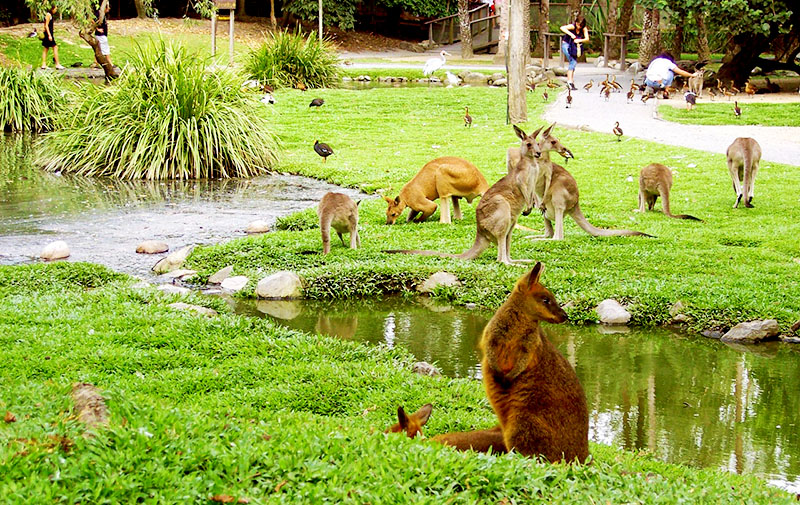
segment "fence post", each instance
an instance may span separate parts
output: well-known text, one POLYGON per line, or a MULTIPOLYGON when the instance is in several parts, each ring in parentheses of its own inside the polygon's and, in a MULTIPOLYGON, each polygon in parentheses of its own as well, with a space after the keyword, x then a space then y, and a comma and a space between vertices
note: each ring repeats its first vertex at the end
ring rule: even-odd
POLYGON ((621 39, 620 50, 620 67, 622 71, 626 70, 627 65, 626 61, 627 53, 627 35, 623 35, 621 39))
POLYGON ((607 68, 608 64, 609 54, 608 55, 609 41, 610 35, 605 33, 604 34, 604 47, 603 52, 604 64, 607 68))
POLYGON ((429 23, 428 26, 429 27, 428 31, 428 35, 429 47, 432 47, 433 43, 433 23, 429 23))

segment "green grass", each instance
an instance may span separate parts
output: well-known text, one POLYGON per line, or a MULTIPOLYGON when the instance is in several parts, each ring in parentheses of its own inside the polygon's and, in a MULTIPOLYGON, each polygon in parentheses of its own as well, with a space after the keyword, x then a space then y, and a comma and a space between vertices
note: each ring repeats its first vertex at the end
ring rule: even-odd
POLYGON ((25 130, 37 132, 47 131, 52 128, 60 111, 65 103, 59 77, 48 73, 44 74, 17 67, 0 67, 0 89, 4 90, 0 96, 0 129, 15 131, 21 131, 25 130))
POLYGON ((656 462, 645 453, 629 453, 592 443, 592 466, 549 465, 515 455, 497 457, 453 451, 430 442, 381 433, 393 421, 398 403, 413 408, 430 400, 435 406, 426 434, 490 426, 495 422, 480 383, 464 379, 431 379, 410 373, 411 358, 405 352, 283 330, 266 320, 229 315, 221 300, 191 297, 191 301, 213 305, 224 314, 210 319, 172 310, 165 306, 176 298, 151 290, 137 291, 126 287, 132 282, 95 265, 57 264, 0 268, 0 359, 13 365, 0 368, 0 412, 13 412, 17 422, 0 424, 0 490, 4 503, 208 503, 211 496, 224 494, 248 499, 250 503, 606 503, 792 503, 795 498, 752 477, 656 462), (88 437, 71 412, 70 385, 79 381, 94 382, 103 392, 110 411, 110 425, 88 437))
MULTIPOLYGON (((795 193, 786 189, 800 185, 800 172, 791 166, 762 162, 753 209, 731 209, 734 200, 724 156, 631 139, 618 143, 612 135, 555 129, 558 136, 577 158, 566 166, 579 182, 583 214, 596 226, 637 229, 658 238, 592 238, 567 219, 565 225, 566 240, 558 242, 524 240, 525 231, 513 234, 512 257, 542 260, 548 268, 547 283, 562 303, 571 302, 568 310, 572 321, 595 321, 595 304, 608 297, 629 304, 635 325, 662 324, 669 321, 669 308, 677 301, 684 301, 694 329, 725 328, 744 320, 766 317, 778 318, 784 330, 800 316, 800 262, 796 239, 800 231, 800 214, 795 193), (672 201, 673 212, 690 213, 705 220, 705 224, 669 219, 659 212, 636 213, 639 169, 651 162, 662 162, 676 170, 672 201)), ((311 94, 292 90, 278 93, 276 130, 285 144, 285 156, 277 170, 317 177, 338 184, 393 196, 429 159, 453 154, 473 161, 491 183, 503 176, 505 149, 518 143, 510 126, 505 124, 505 89, 469 87, 452 89, 432 88, 373 89, 364 91, 324 90, 313 92, 327 101, 321 109, 308 109, 311 94), (311 148, 315 139, 329 143, 335 152, 324 164, 311 148), (471 129, 463 128, 463 107, 468 105, 475 124, 471 129)), ((457 274, 465 285, 447 291, 457 303, 473 303, 493 309, 502 302, 523 269, 496 264, 495 247, 473 262, 442 258, 383 254, 382 249, 410 248, 459 253, 471 247, 475 236, 474 207, 463 203, 465 220, 452 225, 439 225, 437 212, 429 223, 385 226, 385 202, 370 198, 360 204, 362 250, 344 249, 336 242, 330 255, 322 257, 319 230, 281 231, 196 249, 189 262, 206 276, 229 264, 255 281, 277 269, 294 269, 307 280, 306 295, 313 298, 341 298, 407 291, 433 271, 446 270, 457 274)), ((530 95, 528 131, 538 128, 543 107, 541 97, 530 95)), ((293 220, 294 229, 311 227, 315 219, 309 211, 306 217, 293 220)), ((542 230, 541 219, 534 215, 520 219, 522 225, 542 230)))
POLYGON ((779 126, 800 127, 800 103, 748 103, 747 99, 743 98, 738 102, 743 114, 737 118, 734 113, 734 103, 728 101, 699 104, 691 111, 681 108, 664 105, 659 106, 659 113, 663 119, 684 124, 717 125, 730 125, 735 124, 769 126, 779 126))

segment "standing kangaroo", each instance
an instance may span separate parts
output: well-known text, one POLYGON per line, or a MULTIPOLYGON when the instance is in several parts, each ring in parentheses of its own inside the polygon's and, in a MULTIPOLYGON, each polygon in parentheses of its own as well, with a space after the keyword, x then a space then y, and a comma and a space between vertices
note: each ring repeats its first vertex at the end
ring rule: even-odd
POLYGON ((514 450, 525 456, 541 456, 551 462, 566 461, 585 462, 588 457, 588 411, 584 392, 575 371, 547 337, 540 325, 541 320, 558 325, 568 319, 551 292, 539 282, 545 267, 538 262, 531 271, 518 280, 512 292, 484 329, 480 344, 483 355, 482 368, 483 381, 489 401, 499 420, 499 426, 490 429, 438 435, 433 440, 460 450, 467 450, 503 452, 514 450))
POLYGON ((529 137, 522 130, 515 126, 514 129, 521 141, 522 158, 511 171, 488 189, 483 195, 476 209, 477 232, 473 246, 462 254, 457 255, 426 250, 386 250, 387 253, 400 253, 447 257, 471 260, 476 258, 494 242, 498 247, 497 261, 509 265, 526 262, 528 260, 511 260, 510 255, 511 236, 520 214, 528 215, 534 207, 534 185, 538 172, 535 158, 538 154, 538 148, 535 138, 541 128, 529 137))
POLYGON ((541 154, 537 162, 539 166, 538 177, 535 187, 537 196, 544 208, 545 235, 541 237, 529 236, 525 238, 542 238, 560 240, 564 239, 564 232, 563 223, 565 214, 569 214, 581 228, 592 236, 651 236, 641 232, 630 230, 619 230, 598 228, 589 223, 580 209, 577 183, 572 175, 564 168, 550 161, 550 151, 562 152, 570 152, 551 134, 554 124, 542 133, 542 138, 538 143, 541 154), (555 231, 551 222, 555 220, 555 231))
POLYGON ((737 209, 744 196, 745 207, 750 208, 754 207, 752 201, 754 194, 754 184, 760 161, 761 155, 761 150, 760 146, 756 140, 752 138, 739 137, 729 146, 726 153, 728 168, 732 179, 733 185, 737 198, 733 207, 737 209))
POLYGON ((648 210, 653 210, 654 205, 659 195, 662 199, 663 213, 672 218, 703 221, 693 216, 684 214, 677 215, 673 215, 670 210, 669 197, 673 179, 672 174, 668 167, 657 163, 646 165, 640 172, 639 181, 639 212, 644 213, 646 205, 648 210))
POLYGON ((330 250, 330 230, 332 226, 345 246, 342 233, 350 233, 350 249, 356 249, 360 244, 360 238, 358 232, 358 203, 354 202, 350 197, 342 193, 328 192, 323 197, 318 207, 317 211, 319 218, 323 244, 323 254, 328 254, 330 250))

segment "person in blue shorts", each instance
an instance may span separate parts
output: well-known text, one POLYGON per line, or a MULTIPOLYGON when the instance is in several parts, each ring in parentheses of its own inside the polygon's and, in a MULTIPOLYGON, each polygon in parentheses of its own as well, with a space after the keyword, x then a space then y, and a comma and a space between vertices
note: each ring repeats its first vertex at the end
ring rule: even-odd
POLYGON ((581 13, 577 13, 574 23, 564 25, 559 28, 564 34, 561 40, 561 50, 568 59, 567 84, 573 90, 577 89, 574 84, 574 73, 577 63, 577 58, 580 57, 582 50, 581 43, 589 41, 589 35, 585 17, 581 13))

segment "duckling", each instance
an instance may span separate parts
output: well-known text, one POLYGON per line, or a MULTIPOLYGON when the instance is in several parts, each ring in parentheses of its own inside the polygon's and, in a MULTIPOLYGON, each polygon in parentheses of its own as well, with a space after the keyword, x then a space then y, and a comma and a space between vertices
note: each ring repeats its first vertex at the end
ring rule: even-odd
POLYGON ((710 99, 713 101, 715 97, 719 96, 718 95, 717 90, 716 92, 714 88, 708 88, 709 96, 710 94, 710 99))
POLYGON ((725 88, 723 88, 722 93, 723 91, 723 95, 727 97, 729 101, 731 96, 734 96, 734 93, 730 91, 725 88))
POLYGON ((735 101, 734 106, 734 113, 737 118, 741 117, 741 113, 742 113, 741 109, 738 105, 738 101, 735 101))
POLYGON ((324 103, 324 99, 320 98, 314 98, 309 105, 309 107, 321 107, 324 103))
POLYGON ((741 92, 737 87, 736 89, 735 84, 733 80, 731 80, 730 89, 731 92, 735 95, 740 93, 741 92))
POLYGON ((323 157, 323 162, 325 162, 328 156, 334 154, 331 148, 326 143, 321 143, 316 139, 314 145, 314 150, 319 156, 323 157))
POLYGON ((298 81, 295 86, 295 88, 301 91, 305 92, 307 90, 307 86, 303 83, 304 82, 298 81))
MULTIPOLYGON (((603 88, 604 88, 610 85, 609 84, 610 74, 606 74, 606 78, 600 83, 601 88, 603 88)), ((602 89, 601 89, 601 93, 602 93, 602 89)))
POLYGON ((566 98, 566 108, 570 108, 572 103, 571 88, 568 87, 568 94, 566 98))
POLYGON ((553 82, 552 79, 548 79, 547 84, 546 82, 547 87, 552 89, 559 88, 560 86, 560 84, 553 82))
POLYGON ((685 99, 687 104, 687 110, 692 110, 693 108, 696 104, 696 95, 694 92, 690 91, 686 91, 684 94, 685 99))
POLYGON ((612 74, 611 78, 608 83, 612 88, 612 90, 617 91, 617 92, 621 91, 622 87, 616 80, 616 76, 612 74))
POLYGON ((593 86, 593 84, 594 84, 592 79, 590 79, 590 81, 582 87, 587 91, 588 93, 593 86))
POLYGON ((543 99, 545 102, 548 101, 549 96, 547 91, 545 90, 542 95, 543 99))
POLYGON ((745 93, 751 97, 753 97, 756 92, 756 87, 750 83, 749 79, 745 84, 745 93))
POLYGON ((468 107, 465 107, 465 115, 464 117, 465 127, 469 127, 471 128, 473 120, 472 118, 469 114, 468 107))
POLYGON ((617 137, 618 141, 621 141, 621 136, 623 135, 623 131, 619 126, 619 122, 615 122, 615 125, 612 131, 617 137))
POLYGON ((527 90, 531 92, 535 92, 536 86, 536 84, 532 82, 528 84, 527 85, 527 90))

